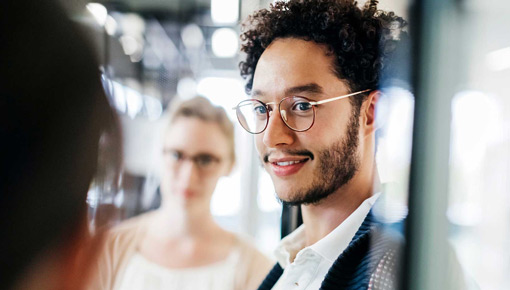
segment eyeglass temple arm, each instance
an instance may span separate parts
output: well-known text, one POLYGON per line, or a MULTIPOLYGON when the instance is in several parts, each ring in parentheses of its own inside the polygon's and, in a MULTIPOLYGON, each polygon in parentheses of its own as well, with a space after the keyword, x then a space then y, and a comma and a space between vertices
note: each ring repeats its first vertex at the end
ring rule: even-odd
MULTIPOLYGON (((370 91, 371 91, 371 89, 367 89, 367 90, 360 91, 345 95, 332 98, 314 102, 310 102, 311 105, 318 105, 330 102, 337 100, 343 99, 348 97, 360 94, 370 91)), ((270 103, 266 103, 266 107, 268 105, 274 105, 277 103, 273 102, 268 102, 270 103)), ((239 105, 231 109, 236 110, 240 107, 239 105)))
POLYGON ((318 105, 330 102, 337 100, 343 99, 352 96, 364 93, 370 91, 371 91, 371 89, 367 89, 367 90, 360 91, 353 93, 345 95, 332 98, 319 101, 314 102, 310 102, 311 105, 318 105))

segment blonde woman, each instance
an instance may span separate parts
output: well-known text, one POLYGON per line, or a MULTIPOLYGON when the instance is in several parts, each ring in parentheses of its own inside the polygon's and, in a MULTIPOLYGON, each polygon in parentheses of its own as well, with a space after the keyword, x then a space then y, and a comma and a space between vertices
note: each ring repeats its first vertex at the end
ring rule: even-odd
POLYGON ((209 101, 201 97, 196 97, 175 107, 164 135, 163 150, 164 165, 161 186, 162 204, 159 209, 127 221, 111 231, 107 243, 107 248, 101 261, 99 281, 102 289, 118 289, 123 290, 138 289, 194 289, 240 289, 255 289, 272 266, 271 261, 264 256, 252 245, 238 236, 221 228, 213 219, 210 209, 212 194, 220 177, 228 175, 233 167, 235 159, 233 126, 223 109, 212 105, 209 101))

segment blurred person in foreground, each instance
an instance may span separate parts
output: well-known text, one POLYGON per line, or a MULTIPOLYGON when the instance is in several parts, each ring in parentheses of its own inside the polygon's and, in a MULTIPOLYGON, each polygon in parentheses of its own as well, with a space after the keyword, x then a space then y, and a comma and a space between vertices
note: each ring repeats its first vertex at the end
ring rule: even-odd
POLYGON ((232 169, 235 160, 234 131, 233 125, 222 108, 213 106, 206 98, 196 97, 172 107, 168 127, 164 132, 163 151, 164 162, 161 187, 162 203, 159 209, 128 220, 112 230, 108 236, 105 250, 100 260, 98 289, 126 290, 131 289, 157 289, 202 290, 255 289, 272 266, 272 262, 265 257, 254 247, 242 238, 221 228, 214 220, 210 210, 211 198, 219 178, 228 175, 232 169))
MULTIPOLYGON (((100 248, 100 238, 94 239, 88 233, 86 197, 90 184, 98 169, 99 140, 106 137, 112 145, 119 141, 114 112, 110 108, 101 83, 98 63, 92 49, 84 39, 81 30, 65 14, 62 8, 54 1, 7 1, 0 2, 0 129, 2 158, 0 164, 0 284, 2 289, 47 289, 58 290, 81 289, 86 285, 100 248)), ((117 167, 120 156, 105 151, 115 162, 117 167)), ((115 152, 121 151, 116 147, 115 152)))
POLYGON ((382 71, 391 64, 386 61, 395 48, 406 22, 393 13, 377 10, 377 1, 368 1, 362 8, 353 0, 292 0, 276 3, 251 15, 245 23, 241 37, 246 58, 240 65, 241 73, 247 80, 246 88, 252 99, 241 102, 236 109, 240 123, 247 131, 254 134, 258 153, 264 167, 271 176, 278 198, 286 204, 301 206, 303 225, 282 240, 275 253, 278 262, 267 276, 260 289, 394 289, 398 287, 397 275, 399 267, 398 250, 402 242, 398 235, 386 235, 371 211, 380 194, 375 159, 375 110, 381 95, 378 89, 382 71))

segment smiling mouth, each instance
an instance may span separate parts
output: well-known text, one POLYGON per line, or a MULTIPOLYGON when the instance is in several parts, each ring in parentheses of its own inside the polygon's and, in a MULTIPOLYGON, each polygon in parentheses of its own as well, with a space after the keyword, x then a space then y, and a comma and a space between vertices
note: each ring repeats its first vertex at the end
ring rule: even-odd
POLYGON ((302 160, 288 161, 277 162, 273 162, 271 163, 280 166, 288 166, 305 162, 309 160, 309 158, 307 158, 302 160))
POLYGON ((300 171, 307 163, 307 162, 311 160, 310 158, 303 158, 305 159, 297 160, 283 160, 279 161, 269 162, 269 171, 276 176, 282 178, 288 177, 292 176, 300 171))
POLYGON ((301 162, 306 161, 309 159, 313 161, 314 160, 314 156, 310 151, 306 150, 284 150, 280 152, 265 153, 262 159, 265 163, 283 162, 296 161, 301 162), (274 155, 277 154, 279 155, 282 154, 289 158, 271 158, 273 160, 270 160, 270 159, 270 155, 274 155), (304 158, 300 161, 299 158, 304 158), (283 160, 286 159, 288 160, 283 160), (290 160, 293 159, 295 160, 290 160))

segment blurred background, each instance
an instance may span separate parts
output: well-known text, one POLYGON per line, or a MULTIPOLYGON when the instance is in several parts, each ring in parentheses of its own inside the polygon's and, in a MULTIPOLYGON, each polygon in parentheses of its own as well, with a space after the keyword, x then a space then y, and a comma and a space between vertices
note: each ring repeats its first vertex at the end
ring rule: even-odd
MULTIPOLYGON (((406 69, 403 76, 388 76, 382 89, 385 94, 378 109, 379 137, 376 157, 387 201, 379 215, 391 222, 414 210, 418 213, 412 225, 421 224, 419 236, 426 252, 416 255, 424 258, 447 246, 441 239, 448 240, 465 272, 474 279, 481 289, 509 289, 510 275, 510 133, 510 33, 509 2, 493 0, 435 1, 380 0, 379 8, 392 10, 412 22, 416 20, 416 37, 409 49, 412 53, 403 52, 401 60, 406 69), (413 188, 411 181, 428 186, 429 192, 413 188), (415 116, 414 109, 426 113, 415 116)), ((103 81, 111 102, 121 116, 124 142, 124 169, 118 186, 111 180, 97 180, 90 190, 88 197, 91 228, 112 224, 158 207, 160 200, 159 188, 160 146, 165 113, 174 99, 185 99, 200 95, 225 108, 236 127, 237 165, 231 175, 221 180, 213 197, 212 212, 220 225, 229 230, 251 236, 260 249, 270 256, 280 238, 280 223, 282 207, 276 200, 271 180, 262 169, 256 156, 252 137, 238 125, 232 107, 247 97, 238 70, 240 23, 255 10, 268 7, 272 0, 108 0, 93 2, 78 0, 62 1, 87 31, 95 44, 102 63, 103 81)), ((446 267, 440 264, 423 276, 431 279, 446 267)), ((424 285, 421 289, 438 289, 424 285)))

